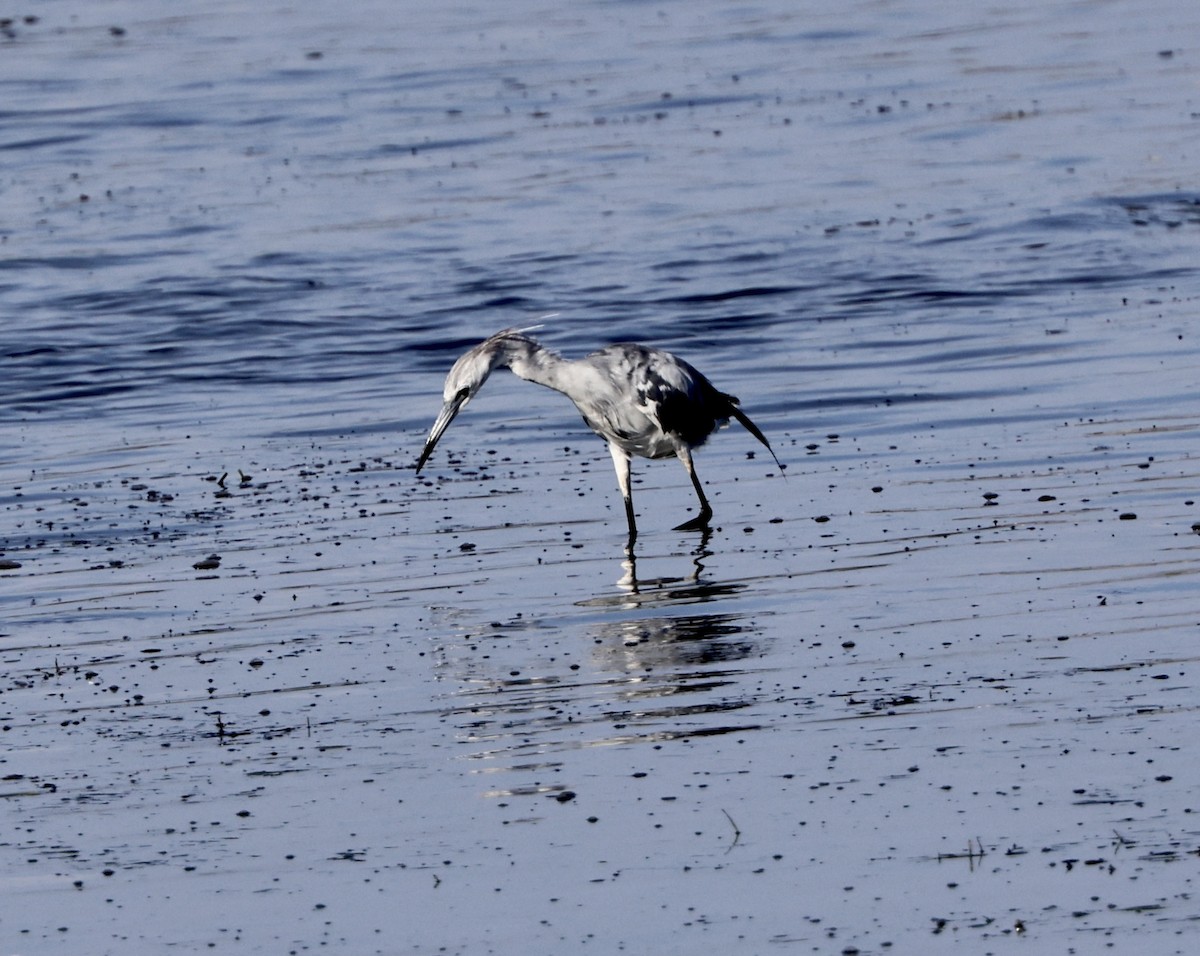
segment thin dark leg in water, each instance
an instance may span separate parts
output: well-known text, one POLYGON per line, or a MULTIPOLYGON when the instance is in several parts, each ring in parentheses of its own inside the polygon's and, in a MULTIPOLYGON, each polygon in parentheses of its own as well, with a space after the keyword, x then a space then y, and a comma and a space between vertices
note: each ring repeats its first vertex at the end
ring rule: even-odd
POLYGON ((700 512, 693 518, 678 526, 673 530, 702 530, 707 528, 712 515, 712 511, 694 467, 690 451, 686 446, 678 449, 677 454, 688 473, 698 497, 701 508, 700 512))
POLYGON ((625 497, 624 502, 628 525, 628 537, 626 546, 628 551, 632 552, 637 535, 635 520, 632 501, 630 497, 625 497))

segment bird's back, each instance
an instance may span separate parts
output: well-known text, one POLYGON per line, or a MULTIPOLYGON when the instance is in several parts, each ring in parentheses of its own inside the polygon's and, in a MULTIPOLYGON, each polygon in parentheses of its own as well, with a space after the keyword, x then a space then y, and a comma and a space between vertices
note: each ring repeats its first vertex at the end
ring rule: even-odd
POLYGON ((619 343, 590 354, 578 363, 592 380, 584 401, 571 395, 592 430, 616 442, 628 452, 650 458, 674 456, 680 442, 692 448, 701 445, 714 430, 727 423, 737 400, 718 391, 705 376, 688 363, 666 351, 630 343, 619 343))

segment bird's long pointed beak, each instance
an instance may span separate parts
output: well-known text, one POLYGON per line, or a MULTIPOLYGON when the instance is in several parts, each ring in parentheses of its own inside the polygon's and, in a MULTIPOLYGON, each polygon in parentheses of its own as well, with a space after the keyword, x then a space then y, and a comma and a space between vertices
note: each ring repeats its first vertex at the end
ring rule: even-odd
POLYGON ((415 471, 418 475, 432 453, 439 439, 457 415, 463 404, 463 399, 457 397, 445 403, 438 415, 432 427, 422 452, 417 461, 415 471))

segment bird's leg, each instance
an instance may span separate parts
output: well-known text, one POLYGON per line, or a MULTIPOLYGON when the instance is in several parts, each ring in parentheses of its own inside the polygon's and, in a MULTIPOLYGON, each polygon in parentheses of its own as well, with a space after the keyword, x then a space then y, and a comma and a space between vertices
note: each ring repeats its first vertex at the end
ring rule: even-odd
POLYGON ((618 483, 624 502, 629 532, 626 547, 627 553, 632 553, 637 534, 636 525, 631 493, 631 464, 629 455, 624 450, 614 443, 610 443, 609 448, 616 472, 618 483))
POLYGON ((639 582, 637 578, 636 557, 631 548, 627 549, 625 557, 621 563, 625 573, 617 583, 619 587, 635 594, 639 592, 639 582))
POLYGON ((674 530, 686 531, 707 529, 709 521, 712 516, 712 510, 696 473, 690 451, 686 446, 681 446, 677 451, 677 455, 686 469, 696 491, 701 508, 699 513, 693 518, 677 526, 674 530))
POLYGON ((626 552, 632 555, 637 535, 637 531, 631 497, 625 496, 624 501, 628 526, 628 536, 626 546, 626 552))

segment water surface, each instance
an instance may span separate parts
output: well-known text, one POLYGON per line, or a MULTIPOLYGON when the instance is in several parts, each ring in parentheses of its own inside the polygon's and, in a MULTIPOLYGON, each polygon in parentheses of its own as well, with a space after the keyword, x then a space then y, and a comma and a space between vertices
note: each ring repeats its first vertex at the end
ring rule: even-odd
POLYGON ((0 211, 0 505, 0 774, 7 813, 0 943, 9 952, 309 951, 441 953, 603 951, 991 952, 1015 942, 1031 952, 1194 950, 1196 603, 1200 483, 1195 322, 1200 203, 1194 180, 1197 12, 1182 2, 1020 3, 989 11, 936 4, 539 4, 180 9, 136 1, 48 5, 3 27, 0 211), (789 466, 784 478, 736 425, 697 456, 717 516, 711 536, 670 532, 695 503, 677 464, 637 463, 637 562, 622 555, 624 517, 607 453, 563 398, 497 372, 418 478, 412 470, 453 358, 493 330, 542 321, 544 341, 572 356, 623 339, 675 349, 740 399, 789 466))

